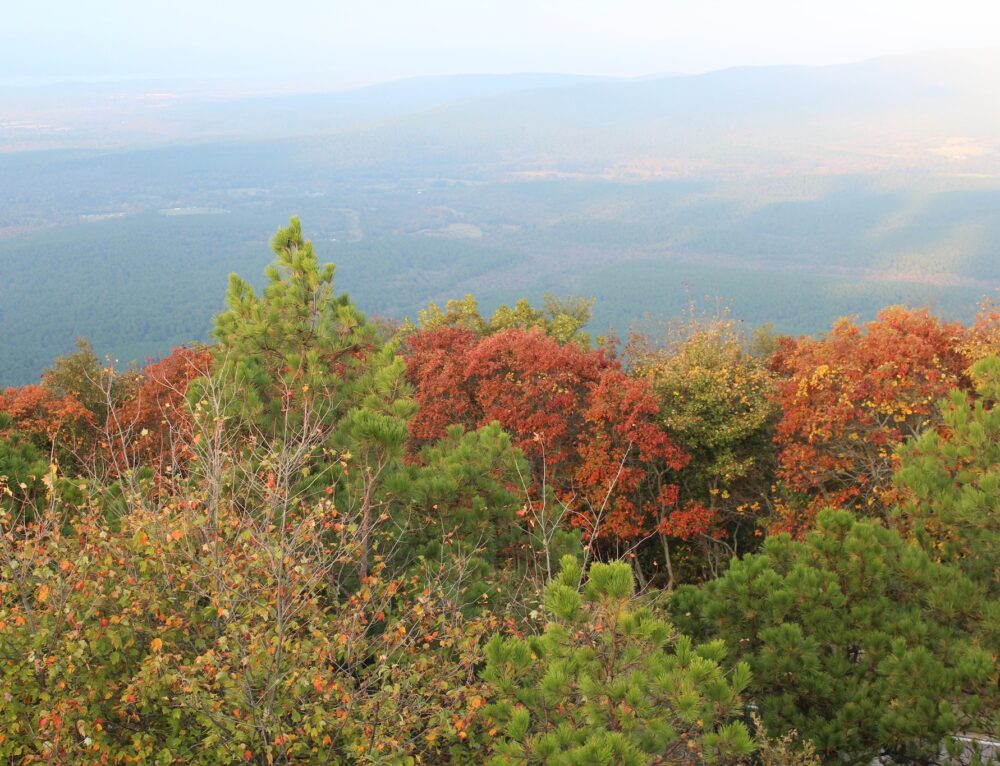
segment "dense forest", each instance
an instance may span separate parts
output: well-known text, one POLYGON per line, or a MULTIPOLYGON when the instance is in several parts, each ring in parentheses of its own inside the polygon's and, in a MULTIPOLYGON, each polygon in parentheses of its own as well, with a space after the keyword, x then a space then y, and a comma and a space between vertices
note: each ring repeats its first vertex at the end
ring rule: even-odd
POLYGON ((209 343, 184 344, 141 368, 112 364, 86 342, 50 363, 38 382, 0 392, 0 756, 8 763, 95 764, 799 764, 980 764, 996 762, 1000 704, 1000 310, 988 302, 965 324, 905 306, 887 306, 869 321, 841 319, 823 333, 792 338, 766 326, 750 331, 723 312, 690 310, 656 330, 620 338, 592 336, 593 301, 574 298, 516 299, 485 311, 472 295, 428 306, 406 322, 370 319, 347 297, 294 218, 271 239, 274 260, 255 284, 233 275, 209 343))
POLYGON ((1000 261, 990 243, 1000 240, 1000 191, 992 182, 964 179, 777 178, 742 182, 545 180, 502 182, 435 180, 432 166, 405 180, 325 174, 299 160, 269 173, 260 148, 238 155, 257 175, 236 175, 222 152, 177 148, 158 158, 129 156, 134 166, 119 167, 106 158, 22 160, 22 171, 0 153, 0 251, 0 322, 9 333, 0 351, 0 386, 32 383, 50 360, 71 350, 77 334, 89 338, 100 356, 110 355, 123 363, 164 355, 181 342, 209 340, 213 317, 224 305, 219 285, 234 270, 261 287, 269 234, 297 211, 307 221, 320 259, 337 262, 339 283, 369 314, 403 320, 430 302, 473 292, 486 312, 524 297, 539 303, 547 292, 596 297, 589 329, 597 335, 661 322, 683 311, 691 299, 719 298, 748 324, 773 323, 783 334, 820 333, 837 317, 850 313, 870 321, 884 305, 928 305, 944 317, 971 322, 978 299, 1000 288, 1000 261), (187 184, 171 183, 162 166, 169 160, 190 174, 187 184), (44 213, 37 219, 17 214, 20 205, 44 213), (85 199, 58 190, 87 187, 85 199), (290 174, 301 188, 284 188, 290 174))

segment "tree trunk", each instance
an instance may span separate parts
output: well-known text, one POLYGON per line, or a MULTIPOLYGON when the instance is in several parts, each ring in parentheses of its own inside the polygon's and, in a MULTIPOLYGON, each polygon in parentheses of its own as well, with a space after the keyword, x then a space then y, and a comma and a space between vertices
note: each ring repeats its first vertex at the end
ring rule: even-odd
POLYGON ((675 584, 675 578, 672 565, 672 561, 669 544, 669 540, 665 534, 660 533, 660 537, 662 548, 664 553, 666 570, 668 575, 667 590, 672 590, 675 584))

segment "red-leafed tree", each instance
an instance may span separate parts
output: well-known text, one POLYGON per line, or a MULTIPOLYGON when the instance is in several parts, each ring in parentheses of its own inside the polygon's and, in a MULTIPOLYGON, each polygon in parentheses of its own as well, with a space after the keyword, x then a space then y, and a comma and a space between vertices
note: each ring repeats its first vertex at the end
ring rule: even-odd
POLYGON ((479 336, 470 330, 455 326, 445 326, 412 334, 407 339, 405 346, 408 379, 415 387, 415 397, 420 407, 410 421, 410 433, 414 448, 424 446, 444 436, 450 424, 461 424, 473 429, 480 418, 476 411, 474 393, 466 383, 465 376, 469 354, 479 341, 479 336))
POLYGON ((159 474, 168 468, 174 471, 191 457, 191 430, 190 415, 186 401, 188 387, 194 379, 209 374, 211 366, 211 351, 201 347, 177 347, 165 358, 146 366, 134 384, 130 396, 109 412, 106 427, 111 458, 117 467, 122 470, 139 465, 148 466, 159 474))
POLYGON ((905 438, 916 436, 937 421, 936 401, 951 389, 968 384, 964 372, 968 362, 960 349, 963 332, 961 325, 944 322, 925 311, 894 307, 881 311, 875 320, 862 327, 847 319, 840 320, 826 337, 783 341, 772 359, 772 367, 779 377, 776 399, 783 413, 776 430, 780 476, 787 493, 776 527, 797 532, 809 527, 816 512, 824 506, 849 507, 865 515, 883 517, 896 498, 893 488, 894 450, 905 438))
POLYGON ((603 351, 585 352, 575 345, 561 344, 539 331, 512 329, 485 338, 468 351, 463 382, 473 396, 473 409, 480 424, 496 420, 514 437, 515 443, 531 458, 545 458, 554 469, 561 468, 575 456, 577 443, 583 434, 583 416, 591 392, 605 371, 618 367, 603 351))
POLYGON ((590 512, 584 523, 598 523, 601 534, 627 540, 646 535, 654 530, 662 532, 678 500, 678 488, 670 475, 687 465, 688 457, 658 425, 659 403, 646 381, 629 377, 616 368, 604 372, 590 394, 584 417, 586 439, 578 445, 579 462, 574 471, 575 486, 582 495, 590 512), (614 502, 608 504, 601 517, 601 507, 609 486, 609 476, 615 480, 614 502))
POLYGON ((457 423, 471 429, 498 421, 531 462, 532 476, 525 479, 530 514, 536 514, 534 504, 554 499, 568 509, 567 521, 584 529, 585 536, 625 541, 653 533, 678 495, 669 474, 683 466, 687 458, 657 425, 658 402, 645 381, 629 378, 605 351, 588 351, 573 343, 562 344, 538 330, 509 329, 481 338, 468 329, 444 327, 414 333, 407 340, 408 375, 420 408, 410 425, 415 447, 441 437, 449 424, 457 423))

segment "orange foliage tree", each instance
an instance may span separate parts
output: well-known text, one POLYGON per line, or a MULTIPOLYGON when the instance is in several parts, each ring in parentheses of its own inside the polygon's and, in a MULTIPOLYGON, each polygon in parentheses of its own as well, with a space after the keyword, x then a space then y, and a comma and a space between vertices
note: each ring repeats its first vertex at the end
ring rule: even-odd
POLYGON ((953 388, 966 386, 966 358, 960 350, 963 330, 960 325, 943 321, 926 311, 893 306, 880 312, 875 320, 862 327, 847 318, 837 322, 827 336, 820 338, 782 339, 771 363, 778 378, 776 398, 782 413, 776 432, 779 465, 778 474, 787 493, 779 508, 778 528, 799 531, 809 527, 818 509, 827 506, 847 507, 869 516, 884 517, 896 499, 892 479, 895 463, 894 450, 903 440, 920 434, 938 420, 936 401, 953 388))
POLYGON ((72 394, 58 396, 41 385, 29 385, 19 388, 10 388, 0 393, 0 412, 8 416, 9 428, 28 438, 39 451, 50 456, 51 460, 69 467, 79 467, 91 456, 95 445, 95 416, 72 394))
POLYGON ((992 356, 1000 356, 1000 303, 987 299, 980 304, 975 320, 967 329, 961 345, 962 352, 968 357, 970 366, 977 362, 992 356))

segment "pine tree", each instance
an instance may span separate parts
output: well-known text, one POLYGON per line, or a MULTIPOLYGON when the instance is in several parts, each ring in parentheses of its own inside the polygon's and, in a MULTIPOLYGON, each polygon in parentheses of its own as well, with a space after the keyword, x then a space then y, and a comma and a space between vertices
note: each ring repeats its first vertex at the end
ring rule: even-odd
POLYGON ((368 323, 345 294, 333 293, 334 264, 320 265, 311 242, 304 240, 298 218, 292 218, 288 226, 277 231, 270 244, 277 259, 266 270, 268 283, 259 297, 250 284, 240 277, 232 274, 226 299, 227 311, 217 316, 215 329, 217 364, 233 388, 231 393, 242 415, 275 436, 312 418, 321 426, 337 420, 364 395, 353 385, 380 344, 376 329, 368 323))
POLYGON ((518 540, 517 511, 523 500, 515 490, 518 472, 525 473, 527 469, 522 454, 511 445, 510 437, 495 423, 473 431, 465 432, 461 426, 451 426, 444 438, 425 448, 412 468, 408 490, 420 515, 416 531, 425 533, 412 541, 415 546, 425 539, 432 550, 424 550, 430 555, 438 555, 444 544, 475 545, 496 565, 502 552, 518 540))
POLYGON ((670 604, 680 627, 704 639, 723 638, 733 656, 747 659, 753 672, 752 694, 770 735, 796 730, 825 757, 846 764, 867 764, 884 755, 899 763, 935 763, 949 735, 993 728, 991 706, 997 689, 996 625, 988 622, 996 613, 973 583, 954 568, 934 562, 925 552, 875 522, 857 520, 847 511, 826 511, 817 516, 817 528, 796 542, 786 534, 770 537, 759 554, 735 560, 724 576, 699 588, 687 586, 677 591, 670 604))
POLYGON ((958 565, 969 577, 987 587, 994 598, 1000 597, 1000 407, 1000 358, 990 357, 975 364, 971 370, 977 395, 972 403, 964 392, 956 391, 941 403, 942 427, 922 434, 920 438, 903 446, 900 451, 901 464, 896 476, 897 483, 904 491, 905 501, 901 513, 904 524, 912 524, 916 536, 934 558, 958 565))
POLYGON ((0 411, 0 514, 6 506, 17 506, 23 503, 30 503, 43 491, 42 480, 49 470, 49 465, 45 458, 32 442, 14 428, 12 420, 6 413, 0 411))
POLYGON ((744 725, 732 718, 739 709, 739 695, 751 680, 748 666, 739 663, 728 678, 719 663, 726 650, 721 641, 697 646, 644 606, 636 603, 632 570, 626 563, 593 564, 586 585, 581 589, 582 569, 572 556, 562 559, 562 571, 546 590, 545 607, 550 619, 542 636, 530 639, 495 636, 486 647, 487 666, 483 675, 494 691, 494 701, 485 711, 495 736, 492 764, 580 764, 636 766, 640 764, 733 763, 752 752, 753 743, 744 725))
POLYGON ((209 418, 220 418, 244 437, 249 458, 243 472, 268 475, 265 491, 284 495, 283 510, 325 489, 358 524, 359 577, 368 576, 375 526, 388 513, 392 500, 389 477, 401 469, 410 418, 417 409, 405 380, 405 366, 394 343, 383 343, 376 328, 357 310, 346 294, 336 295, 333 287, 334 265, 320 266, 312 244, 303 238, 299 220, 294 218, 271 239, 276 260, 266 271, 268 283, 259 297, 244 279, 231 275, 226 310, 216 320, 215 381, 192 387, 192 400, 205 400, 210 390, 215 393, 207 412, 209 418))

